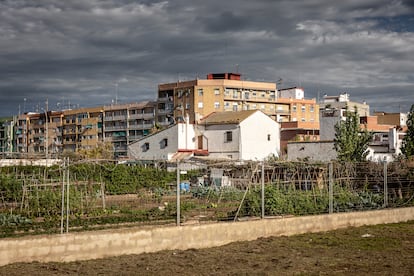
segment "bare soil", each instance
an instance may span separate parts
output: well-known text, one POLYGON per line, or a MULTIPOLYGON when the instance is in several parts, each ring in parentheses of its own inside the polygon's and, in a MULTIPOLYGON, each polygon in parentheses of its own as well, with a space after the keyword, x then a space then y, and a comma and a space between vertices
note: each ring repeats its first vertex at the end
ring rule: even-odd
POLYGON ((414 221, 406 223, 351 228, 329 232, 283 237, 262 238, 251 242, 239 242, 219 247, 207 249, 194 249, 183 251, 166 251, 136 255, 129 255, 111 258, 67 263, 20 263, 0 267, 0 275, 299 275, 414 275, 414 221))

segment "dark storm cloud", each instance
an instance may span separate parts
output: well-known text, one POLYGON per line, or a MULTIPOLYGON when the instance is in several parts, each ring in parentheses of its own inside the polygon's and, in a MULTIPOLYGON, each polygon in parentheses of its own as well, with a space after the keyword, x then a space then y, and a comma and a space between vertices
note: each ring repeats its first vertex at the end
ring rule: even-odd
POLYGON ((239 70, 245 79, 271 81, 283 79, 282 86, 299 85, 303 86, 308 97, 317 97, 318 93, 336 94, 349 90, 352 99, 365 100, 377 110, 396 111, 407 111, 410 103, 414 102, 412 94, 414 65, 410 62, 414 51, 413 20, 413 7, 411 1, 368 0, 335 2, 320 0, 298 1, 272 1, 268 0, 250 1, 198 1, 178 0, 174 1, 94 0, 60 1, 56 0, 34 1, 15 0, 0 2, 0 116, 17 114, 19 109, 27 111, 44 107, 47 98, 50 107, 57 108, 70 105, 91 106, 111 103, 115 97, 115 84, 118 83, 118 99, 122 102, 130 102, 156 98, 157 84, 166 82, 204 77, 207 73, 239 70), (392 102, 387 100, 392 91, 392 102))

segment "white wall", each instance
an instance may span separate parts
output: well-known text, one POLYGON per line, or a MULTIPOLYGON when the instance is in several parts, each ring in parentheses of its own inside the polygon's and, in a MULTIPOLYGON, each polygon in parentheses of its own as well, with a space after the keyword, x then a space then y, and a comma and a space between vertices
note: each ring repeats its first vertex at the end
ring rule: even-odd
POLYGON ((226 125, 210 125, 206 126, 203 134, 207 139, 208 146, 209 158, 215 158, 220 159, 224 158, 227 159, 240 160, 239 142, 240 144, 240 130, 238 125, 232 124, 228 124, 226 125), (232 131, 232 142, 225 142, 225 135, 226 131, 232 131))
POLYGON ((178 146, 177 135, 178 129, 178 125, 174 125, 174 126, 154 134, 145 137, 132 144, 128 145, 128 157, 139 160, 167 160, 170 153, 176 153, 178 146), (162 140, 166 138, 168 139, 168 145, 165 147, 162 146, 162 140), (149 143, 149 149, 145 151, 144 147, 145 143, 149 143))
POLYGON ((195 132, 195 127, 191 124, 180 123, 173 126, 148 136, 147 136, 128 146, 128 157, 139 160, 170 160, 175 153, 180 150, 192 150, 196 149, 197 143, 197 138, 195 132), (144 147, 145 143, 149 143, 149 149, 145 151, 144 147), (162 144, 165 138, 168 142, 166 147, 162 144))
POLYGON ((195 126, 191 124, 187 123, 182 123, 178 124, 178 133, 177 131, 178 137, 178 149, 181 150, 192 150, 197 149, 198 144, 197 143, 197 139, 195 131, 195 126))
POLYGON ((256 112, 240 123, 241 139, 241 160, 261 160, 272 155, 279 156, 280 148, 280 124, 276 122, 263 113, 261 112, 256 112), (268 135, 270 136, 270 140, 268 140, 268 135))
POLYGON ((304 99, 304 90, 299 88, 293 88, 291 89, 278 91, 280 92, 279 94, 280 98, 287 98, 300 99, 304 99))

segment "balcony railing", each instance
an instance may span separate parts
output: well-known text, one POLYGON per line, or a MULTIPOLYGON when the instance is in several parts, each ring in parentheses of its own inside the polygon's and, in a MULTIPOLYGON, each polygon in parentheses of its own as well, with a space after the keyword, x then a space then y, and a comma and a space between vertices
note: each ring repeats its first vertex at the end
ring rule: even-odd
POLYGON ((125 120, 127 119, 127 115, 117 115, 115 116, 105 116, 104 121, 114 121, 125 120))
POLYGON ((107 126, 104 128, 106 132, 107 131, 113 131, 126 130, 127 128, 127 126, 125 125, 123 126, 107 126))
POLYGON ((129 125, 129 128, 127 129, 131 130, 135 130, 150 129, 153 127, 153 124, 137 124, 135 125, 129 125))

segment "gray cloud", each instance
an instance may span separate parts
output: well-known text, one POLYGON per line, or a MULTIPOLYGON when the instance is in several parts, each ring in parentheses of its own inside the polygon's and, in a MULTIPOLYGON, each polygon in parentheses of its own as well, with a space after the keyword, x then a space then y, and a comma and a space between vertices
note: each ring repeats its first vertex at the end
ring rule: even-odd
POLYGON ((299 85, 304 87, 307 97, 317 97, 318 93, 337 94, 348 90, 353 100, 366 100, 375 110, 396 111, 407 111, 414 100, 413 94, 414 82, 412 56, 414 49, 413 23, 414 13, 411 1, 368 0, 335 2, 322 0, 296 1, 272 1, 268 0, 248 1, 192 1, 184 0, 168 1, 98 0, 84 1, 68 1, 48 0, 42 1, 15 0, 0 2, 0 116, 16 115, 19 109, 27 111, 42 107, 48 98, 51 107, 59 108, 70 103, 76 106, 90 106, 108 104, 115 98, 115 83, 118 83, 118 98, 120 102, 133 102, 155 98, 158 83, 203 77, 208 73, 239 70, 247 80, 275 81, 282 77, 282 86, 299 85))

